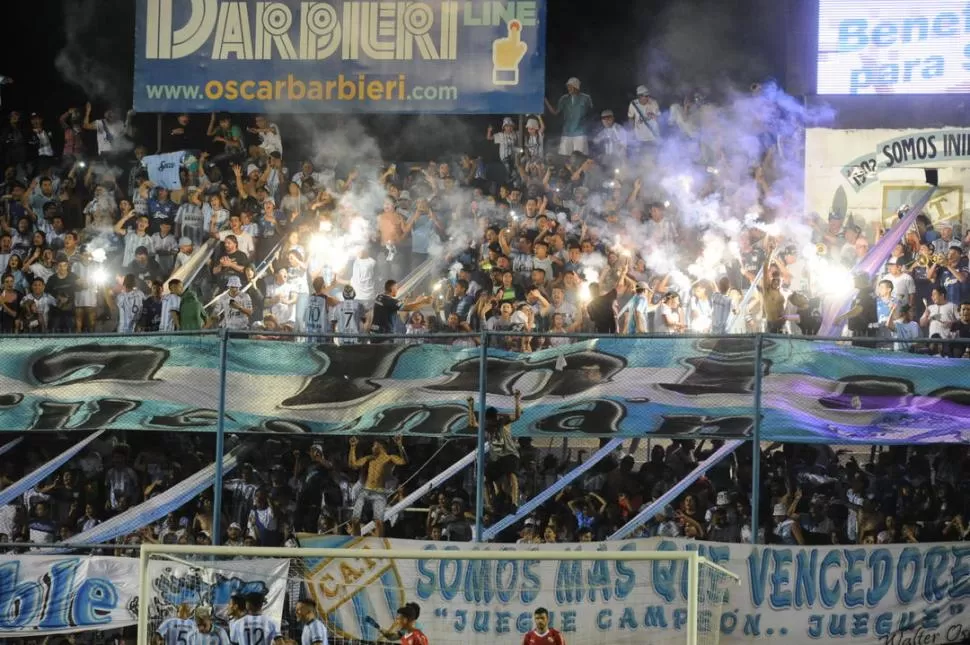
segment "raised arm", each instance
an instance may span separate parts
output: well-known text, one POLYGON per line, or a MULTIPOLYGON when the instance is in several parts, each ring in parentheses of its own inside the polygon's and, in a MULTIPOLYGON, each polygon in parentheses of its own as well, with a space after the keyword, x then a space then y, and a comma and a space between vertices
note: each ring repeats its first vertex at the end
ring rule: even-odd
POLYGON ((408 461, 403 442, 403 435, 395 435, 394 441, 398 449, 398 454, 393 454, 389 455, 391 462, 396 465, 406 465, 408 461))
POLYGON ((206 136, 210 137, 214 136, 217 130, 216 115, 215 111, 211 115, 209 124, 207 128, 206 136))
POLYGON ((513 392, 514 400, 514 411, 513 416, 510 418, 510 422, 514 422, 521 418, 522 414, 521 403, 521 393, 518 389, 513 392))
POLYGON ((358 458, 356 454, 356 448, 359 440, 355 437, 351 437, 349 443, 349 453, 348 462, 351 468, 359 468, 365 465, 369 461, 369 457, 366 456, 358 458))
POLYGON ((85 113, 82 128, 86 130, 96 130, 96 124, 92 123, 90 119, 92 107, 90 102, 88 102, 85 107, 85 113))

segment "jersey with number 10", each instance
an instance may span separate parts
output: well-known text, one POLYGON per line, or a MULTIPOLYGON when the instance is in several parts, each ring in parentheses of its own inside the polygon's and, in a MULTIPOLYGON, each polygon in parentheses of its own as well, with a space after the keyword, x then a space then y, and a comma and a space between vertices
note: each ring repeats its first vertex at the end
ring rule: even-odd
POLYGON ((309 297, 305 314, 305 331, 314 334, 321 334, 328 332, 327 325, 329 319, 327 309, 327 297, 313 294, 309 297))
MULTIPOLYGON (((356 300, 344 300, 336 305, 331 312, 332 319, 336 324, 336 332, 343 334, 361 334, 363 330, 364 321, 366 313, 363 303, 356 300)), ((356 338, 340 338, 341 344, 354 344, 360 341, 356 338)))
POLYGON ((157 634, 161 636, 164 640, 165 645, 186 645, 191 634, 196 631, 196 625, 194 620, 188 619, 170 618, 163 621, 157 630, 157 634))
POLYGON ((267 616, 257 615, 247 615, 236 621, 231 627, 230 638, 232 645, 270 645, 281 636, 278 628, 267 616))

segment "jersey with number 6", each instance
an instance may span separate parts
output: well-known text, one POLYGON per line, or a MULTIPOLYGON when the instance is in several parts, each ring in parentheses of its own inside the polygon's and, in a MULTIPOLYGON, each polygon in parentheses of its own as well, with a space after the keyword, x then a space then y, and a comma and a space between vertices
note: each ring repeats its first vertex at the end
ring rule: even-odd
MULTIPOLYGON (((336 324, 336 332, 343 334, 362 334, 366 312, 364 304, 357 300, 344 300, 333 307, 331 315, 332 319, 336 324)), ((341 338, 341 344, 354 344, 360 341, 356 338, 341 338)))
POLYGON ((138 322, 144 305, 145 295, 140 290, 135 289, 119 293, 116 297, 116 302, 119 316, 118 323, 118 333, 133 333, 138 322))
POLYGON ((305 325, 305 331, 314 334, 322 334, 328 331, 327 327, 329 318, 327 308, 327 297, 313 294, 309 297, 304 317, 305 325))
POLYGON ((230 641, 232 645, 272 645, 275 640, 281 638, 278 627, 268 618, 262 615, 248 615, 233 623, 230 634, 230 641))
POLYGON ((188 645, 188 641, 192 633, 196 632, 196 625, 194 620, 188 619, 170 618, 163 621, 157 630, 157 634, 161 636, 164 640, 165 645, 188 645))

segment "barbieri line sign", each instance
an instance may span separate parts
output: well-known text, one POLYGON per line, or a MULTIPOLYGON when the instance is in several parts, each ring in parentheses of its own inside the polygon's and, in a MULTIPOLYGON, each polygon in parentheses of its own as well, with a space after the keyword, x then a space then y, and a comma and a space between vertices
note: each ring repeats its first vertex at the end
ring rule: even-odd
POLYGON ((546 0, 401 0, 326 2, 287 0, 137 0, 134 108, 146 112, 320 112, 525 113, 542 111, 544 97, 546 0))

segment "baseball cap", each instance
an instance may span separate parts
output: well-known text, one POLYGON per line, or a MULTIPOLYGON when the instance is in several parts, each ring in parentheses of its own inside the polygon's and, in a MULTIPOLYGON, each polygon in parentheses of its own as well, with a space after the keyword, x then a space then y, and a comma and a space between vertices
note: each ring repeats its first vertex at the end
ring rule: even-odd
POLYGON ((179 241, 179 246, 181 247, 188 246, 192 246, 194 245, 192 240, 188 237, 182 237, 179 241))
POLYGON ((788 515, 787 510, 784 504, 779 503, 774 506, 773 512, 773 516, 778 517, 784 517, 788 515))
POLYGON ((510 117, 505 117, 502 124, 504 128, 504 126, 514 126, 514 122, 512 118, 510 117))
POLYGON ((644 85, 640 85, 636 88, 636 92, 637 96, 649 96, 649 92, 648 88, 644 85))
POLYGON ((533 128, 537 129, 539 128, 539 124, 537 119, 533 118, 529 118, 526 123, 526 127, 529 128, 533 128))
POLYGON ((231 288, 233 287, 240 288, 242 285, 240 278, 237 276, 231 276, 227 282, 227 287, 231 288))
POLYGON ((606 109, 601 112, 601 118, 612 117, 615 115, 611 109, 606 109))
POLYGON ((889 266, 893 266, 897 265, 897 259, 893 257, 891 257, 887 260, 886 265, 889 266))
POLYGON ((250 164, 247 166, 246 173, 247 175, 252 173, 253 172, 258 172, 260 171, 258 166, 254 164, 250 164))
POLYGON ((572 77, 567 80, 566 87, 573 86, 577 89, 581 89, 581 83, 579 79, 575 77, 572 77))
POLYGON ((403 190, 401 191, 400 191, 398 200, 410 200, 411 198, 410 194, 408 190, 403 190))
POLYGON ((241 530, 241 527, 239 523, 234 522, 230 524, 228 528, 230 529, 234 529, 241 530))

